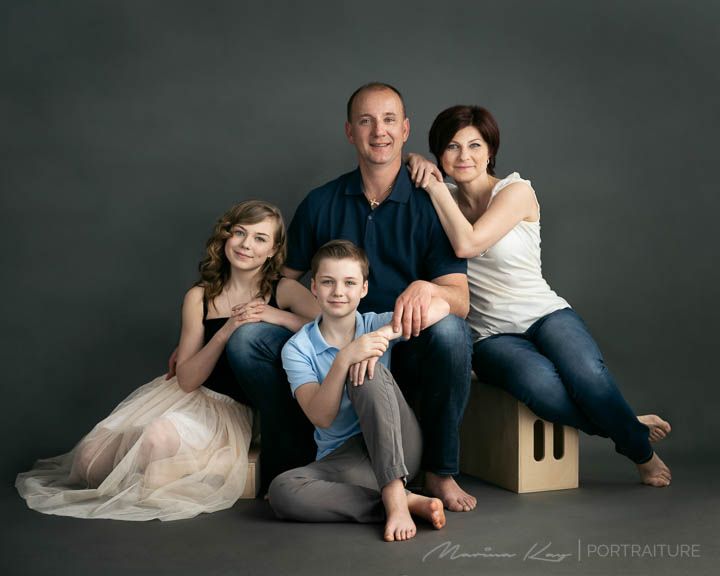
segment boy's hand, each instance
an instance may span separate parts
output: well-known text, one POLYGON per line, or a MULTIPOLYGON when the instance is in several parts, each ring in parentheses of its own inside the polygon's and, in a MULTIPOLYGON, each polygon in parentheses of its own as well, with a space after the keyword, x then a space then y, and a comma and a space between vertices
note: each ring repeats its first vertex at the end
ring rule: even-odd
POLYGON ((349 378, 353 386, 358 386, 363 384, 366 376, 371 380, 374 376, 374 370, 379 358, 377 357, 373 357, 351 366, 349 372, 349 378))
POLYGON ((383 355, 388 347, 388 338, 378 332, 372 332, 366 334, 355 340, 342 349, 340 353, 343 355, 344 359, 350 366, 349 375, 354 384, 358 385, 360 380, 364 380, 364 374, 371 359, 375 360, 372 366, 373 370, 377 359, 383 355), (359 365, 354 371, 355 378, 353 378, 353 365, 359 365), (359 378, 359 375, 362 370, 363 378, 359 378), (362 366, 362 362, 366 362, 363 370, 362 366))
MULTIPOLYGON (((363 385, 366 376, 371 380, 374 376, 374 370, 379 358, 373 357, 352 365, 349 371, 349 378, 354 386, 363 385)), ((378 329, 374 333, 385 337, 389 340, 393 340, 400 337, 402 334, 400 331, 394 332, 392 326, 389 324, 378 329)))

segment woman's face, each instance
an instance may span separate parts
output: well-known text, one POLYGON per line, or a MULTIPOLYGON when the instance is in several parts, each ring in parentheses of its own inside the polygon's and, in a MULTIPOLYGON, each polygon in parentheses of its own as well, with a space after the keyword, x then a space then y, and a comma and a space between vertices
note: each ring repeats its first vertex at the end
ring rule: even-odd
POLYGON ((274 240, 277 224, 275 218, 268 218, 255 224, 241 223, 235 225, 230 229, 231 235, 225 242, 225 255, 232 267, 245 271, 260 268, 270 258, 275 254, 276 250, 274 240))
POLYGON ((468 182, 486 174, 487 166, 490 158, 488 146, 475 126, 467 126, 457 132, 447 146, 441 157, 441 164, 444 171, 458 183, 468 182))

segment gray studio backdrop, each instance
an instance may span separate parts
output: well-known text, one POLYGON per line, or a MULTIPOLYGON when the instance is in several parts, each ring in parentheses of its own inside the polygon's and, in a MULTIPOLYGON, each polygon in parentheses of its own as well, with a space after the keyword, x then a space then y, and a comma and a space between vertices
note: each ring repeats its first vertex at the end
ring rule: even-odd
POLYGON ((640 412, 657 411, 672 420, 675 432, 667 450, 699 459, 718 435, 716 350, 717 304, 717 183, 710 169, 718 152, 719 8, 715 2, 644 1, 358 2, 6 2, 2 5, 8 51, 3 57, 2 263, 2 474, 8 483, 36 458, 63 452, 134 388, 162 373, 179 334, 179 309, 215 218, 235 202, 256 196, 278 203, 289 220, 306 191, 354 167, 354 153, 343 137, 344 105, 349 94, 361 83, 377 79, 396 84, 406 96, 412 131, 408 149, 427 153, 426 132, 436 112, 455 103, 480 103, 494 111, 502 128, 499 174, 517 170, 534 183, 542 206, 544 268, 551 285, 587 319, 629 401, 640 412))

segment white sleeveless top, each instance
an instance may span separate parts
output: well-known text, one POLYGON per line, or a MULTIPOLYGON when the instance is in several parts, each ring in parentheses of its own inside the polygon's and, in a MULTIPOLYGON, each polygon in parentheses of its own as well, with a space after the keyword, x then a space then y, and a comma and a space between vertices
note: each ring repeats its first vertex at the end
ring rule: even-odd
MULTIPOLYGON (((569 303, 554 292, 542 276, 540 242, 540 222, 521 221, 493 246, 482 254, 468 260, 468 278, 470 293, 470 310, 467 320, 475 341, 498 333, 523 333, 538 319, 557 310, 569 307, 569 303)), ((489 204, 502 189, 512 183, 523 182, 530 186, 530 181, 523 179, 515 172, 496 183, 491 193, 489 204)))

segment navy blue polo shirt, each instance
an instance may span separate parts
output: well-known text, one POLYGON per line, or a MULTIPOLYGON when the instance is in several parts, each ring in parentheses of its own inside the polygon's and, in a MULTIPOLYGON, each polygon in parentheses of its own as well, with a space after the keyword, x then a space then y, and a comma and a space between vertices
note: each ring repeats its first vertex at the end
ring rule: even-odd
POLYGON ((288 255, 285 266, 303 272, 309 270, 312 257, 317 249, 332 239, 346 239, 365 249, 370 263, 369 291, 358 307, 361 314, 368 311, 381 312, 393 310, 397 296, 414 280, 431 280, 447 274, 467 272, 467 260, 456 257, 427 193, 413 185, 406 168, 402 166, 390 195, 373 211, 363 193, 362 177, 359 168, 311 191, 298 207, 288 230, 288 255))

